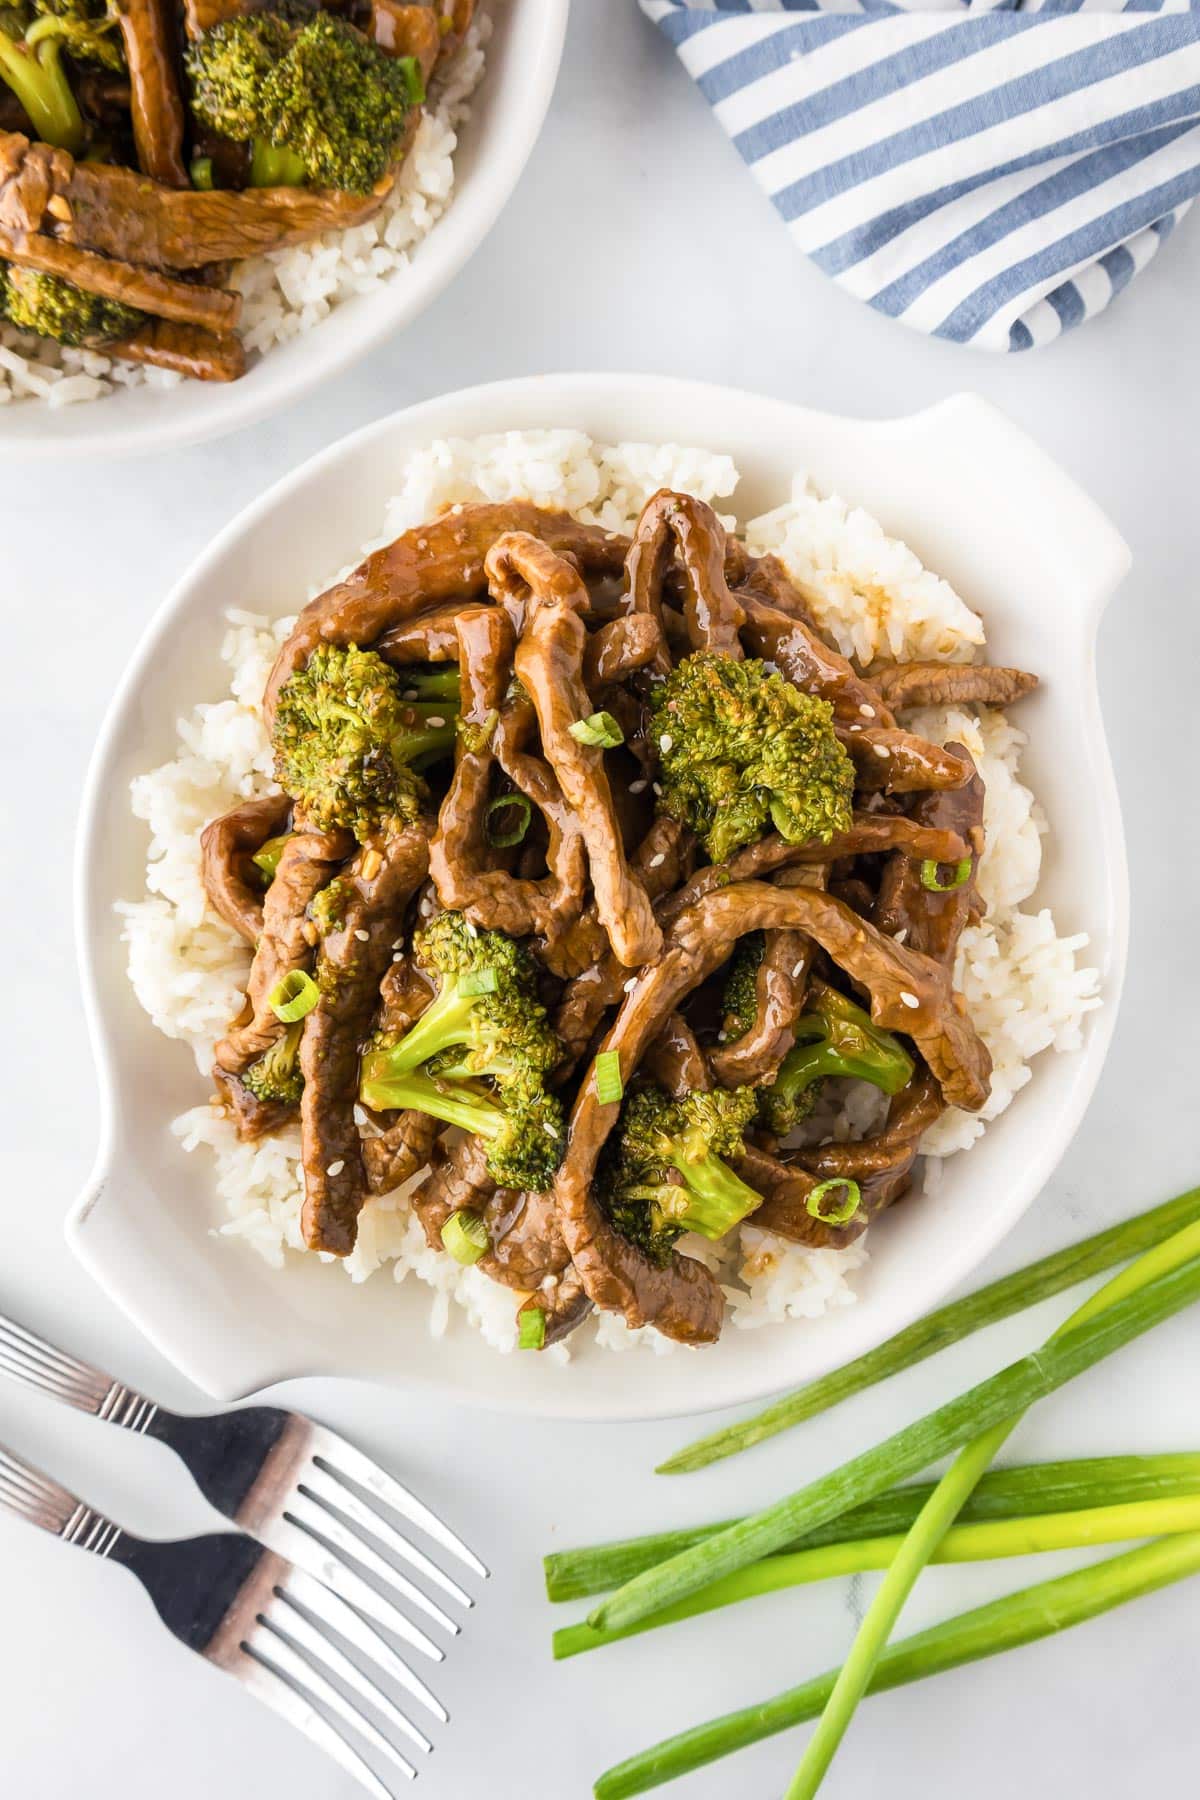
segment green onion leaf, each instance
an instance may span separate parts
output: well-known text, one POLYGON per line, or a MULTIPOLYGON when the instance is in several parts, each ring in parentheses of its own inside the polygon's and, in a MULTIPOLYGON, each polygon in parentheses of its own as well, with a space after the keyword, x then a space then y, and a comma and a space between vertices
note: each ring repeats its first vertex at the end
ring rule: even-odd
POLYGON ((509 847, 521 843, 528 829, 532 810, 530 802, 524 794, 513 793, 500 796, 489 804, 485 816, 487 821, 491 821, 493 815, 508 809, 517 815, 514 824, 497 829, 487 822, 485 829, 488 842, 494 847, 509 847))
POLYGON ((568 729, 571 735, 579 742, 585 745, 604 748, 615 748, 624 742, 624 734, 619 724, 609 712, 603 711, 591 715, 586 719, 571 724, 568 729))
POLYGON ((462 1208, 452 1213, 442 1226, 441 1237, 444 1247, 459 1265, 469 1266, 479 1261, 491 1245, 486 1221, 478 1214, 462 1208))
POLYGON ((624 1093, 619 1053, 612 1051, 603 1051, 597 1054, 594 1064, 594 1084, 597 1098, 602 1105, 612 1104, 620 1101, 624 1093))
POLYGON ((969 880, 972 872, 972 859, 968 857, 956 863, 951 881, 943 882, 940 877, 939 865, 936 861, 927 859, 922 862, 920 873, 921 884, 927 890, 933 892, 949 892, 961 887, 969 880))
POLYGON ((317 984, 310 975, 301 970, 292 970, 282 977, 268 995, 268 1003, 277 1018, 285 1023, 293 1023, 305 1017, 317 1004, 320 996, 317 984))
POLYGON ((807 1195, 806 1208, 809 1214, 823 1223, 834 1225, 846 1224, 853 1218, 861 1202, 861 1189, 855 1180, 847 1178, 833 1178, 820 1183, 807 1195), (833 1190, 845 1188, 847 1197, 844 1202, 822 1210, 821 1203, 825 1195, 833 1190))
POLYGON ((518 1344, 520 1349, 540 1350, 545 1346, 546 1320, 545 1312, 538 1308, 521 1311, 518 1317, 518 1344))
POLYGON ((458 991, 465 997, 472 997, 497 992, 498 978, 495 968, 485 967, 475 971, 469 971, 457 978, 458 991))
POLYGON ((192 188, 199 190, 210 190, 214 188, 213 159, 208 156, 195 156, 190 164, 189 172, 192 188))

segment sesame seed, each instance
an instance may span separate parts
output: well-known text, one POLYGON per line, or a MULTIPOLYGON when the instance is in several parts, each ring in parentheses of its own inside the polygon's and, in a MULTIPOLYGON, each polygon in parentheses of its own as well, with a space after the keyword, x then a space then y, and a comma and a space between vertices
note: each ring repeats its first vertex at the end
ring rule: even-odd
POLYGON ((911 1009, 916 1009, 920 1007, 920 1002, 917 996, 908 991, 901 991, 900 998, 904 1005, 911 1009))
POLYGON ((552 1139, 557 1140, 559 1136, 558 1130, 547 1121, 543 1121, 543 1127, 547 1135, 552 1139))
POLYGON ((670 734, 665 733, 660 736, 659 743, 663 754, 667 753, 672 749, 674 740, 670 734))
POLYGON ((356 928, 354 932, 355 938, 361 942, 369 942, 370 938, 370 932, 363 928, 356 928))
POLYGON ((727 1041, 728 1034, 723 1030, 718 1032, 718 1042, 723 1043, 727 1041))
POLYGON ((864 717, 873 718, 876 716, 876 710, 873 706, 863 702, 859 707, 859 711, 864 717))
POLYGON ((895 932, 894 937, 894 941, 899 944, 905 943, 908 936, 908 927, 904 926, 895 932))
POLYGON ((662 786, 656 782, 652 784, 652 791, 657 796, 661 796, 662 792, 662 786))
POLYGON ((849 732, 860 732, 863 728, 861 723, 854 722, 850 724, 848 728, 849 732))
POLYGON ((444 726, 446 722, 444 716, 430 716, 426 722, 428 726, 435 728, 439 728, 444 726))
POLYGON ((352 1114, 355 1124, 361 1127, 367 1122, 366 1113, 361 1105, 356 1103, 352 1110, 352 1114))
POLYGON ((404 938, 395 939, 392 946, 393 950, 402 950, 404 946, 404 938))
POLYGON ((628 791, 632 794, 639 794, 645 791, 648 785, 648 781, 643 778, 630 783, 628 791))
POLYGON ((330 1178, 335 1177, 341 1173, 345 1167, 344 1159, 338 1159, 327 1166, 326 1173, 330 1178))
POLYGON ((623 991, 628 994, 632 992, 637 985, 638 981, 638 976, 634 975, 627 979, 623 985, 623 991))
POLYGON ((805 965, 803 959, 796 963, 792 971, 792 980, 798 980, 804 972, 805 965))
POLYGON ((428 540, 425 536, 417 540, 417 548, 423 551, 428 548, 428 540))
POLYGON ((403 952, 394 952, 391 959, 393 964, 399 963, 403 961, 403 952))
POLYGON ((559 1277, 551 1272, 543 1278, 541 1285, 542 1290, 546 1292, 552 1292, 559 1284, 559 1277))
POLYGON ((310 920, 306 920, 301 928, 301 934, 310 947, 315 947, 318 941, 318 934, 316 926, 310 920))
POLYGON ((450 511, 453 515, 458 515, 462 513, 463 509, 462 503, 456 503, 451 506, 450 511))
POLYGON ((415 688, 410 688, 403 691, 403 698, 407 701, 414 701, 418 699, 420 691, 415 688))
POLYGON ((882 759, 887 759, 891 753, 887 745, 881 744, 875 744, 873 747, 875 754, 882 759))
POLYGON ((478 930, 474 923, 466 919, 465 924, 467 932, 472 938, 477 938, 478 934, 478 930))
POLYGON ((650 859, 649 867, 656 868, 662 865, 665 861, 665 854, 660 852, 650 859))

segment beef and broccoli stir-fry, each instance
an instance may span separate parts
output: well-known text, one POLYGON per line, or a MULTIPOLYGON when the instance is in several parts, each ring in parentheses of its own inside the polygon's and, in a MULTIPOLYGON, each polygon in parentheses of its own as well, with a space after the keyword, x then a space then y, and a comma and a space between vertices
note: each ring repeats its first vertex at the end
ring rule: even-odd
POLYGON ((463 41, 475 0, 332 0, 98 0, 0 0, 0 320, 62 343, 211 380, 233 380, 245 371, 245 353, 237 332, 242 296, 229 285, 232 262, 368 219, 385 201, 414 138, 426 89, 439 61, 463 41))
POLYGON ((1035 684, 1019 670, 914 663, 863 673, 824 641, 780 562, 751 555, 696 498, 663 490, 645 507, 632 539, 523 503, 458 507, 395 540, 306 607, 280 652, 264 697, 283 793, 245 802, 204 832, 204 878, 213 907, 255 948, 244 1008, 215 1053, 219 1097, 247 1139, 300 1119, 305 1187, 303 1234, 312 1250, 349 1254, 365 1199, 419 1175, 410 1200, 432 1246, 513 1290, 522 1346, 552 1344, 598 1307, 692 1345, 716 1340, 725 1306, 719 1279, 680 1242, 690 1233, 717 1243, 747 1220, 803 1245, 844 1246, 908 1189, 921 1135, 947 1106, 980 1109, 989 1096, 990 1059, 952 982, 958 937, 980 909, 975 876, 983 845, 983 784, 965 748, 923 741, 896 719, 904 708, 952 699, 1007 704, 1035 684), (813 1110, 845 1081, 871 1082, 881 1095, 878 1128, 860 1141, 817 1141, 813 1110))

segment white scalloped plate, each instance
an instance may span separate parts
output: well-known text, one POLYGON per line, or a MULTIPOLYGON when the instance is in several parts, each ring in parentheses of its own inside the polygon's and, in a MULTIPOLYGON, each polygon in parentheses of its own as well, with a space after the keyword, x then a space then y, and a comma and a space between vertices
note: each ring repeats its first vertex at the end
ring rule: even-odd
POLYGON ((94 1172, 68 1221, 71 1246, 106 1291, 192 1380, 218 1397, 238 1397, 277 1379, 321 1373, 421 1385, 457 1399, 537 1414, 622 1419, 692 1412, 749 1400, 818 1374, 873 1346, 932 1306, 988 1253, 1034 1200, 1070 1141, 1095 1085, 1112 1031, 1126 954, 1128 892, 1120 814, 1096 698, 1093 648, 1103 605, 1129 566, 1127 548, 1095 506, 1032 442, 983 401, 963 395, 902 421, 862 423, 731 390, 645 376, 564 375, 500 383, 446 396, 384 420, 342 441, 280 482, 223 531, 160 608, 113 703, 87 781, 79 835, 76 904, 82 975, 103 1097, 103 1133, 94 1172), (579 427, 601 440, 675 441, 730 452, 743 473, 736 508, 745 518, 785 498, 791 473, 802 465, 822 488, 864 505, 984 612, 992 657, 1038 670, 1045 685, 1020 711, 1031 739, 1024 770, 1052 820, 1038 902, 1053 905, 1062 930, 1088 932, 1107 1003, 1088 1018, 1079 1051, 1038 1058, 1031 1081, 973 1149, 949 1161, 936 1196, 915 1195, 871 1229, 871 1260, 856 1278, 859 1302, 816 1322, 726 1333, 716 1348, 634 1360, 585 1343, 567 1368, 535 1355, 499 1356, 461 1321, 439 1342, 428 1337, 429 1290, 412 1278, 399 1287, 382 1272, 361 1288, 315 1260, 276 1273, 239 1244, 212 1234, 220 1220, 210 1157, 181 1154, 167 1124, 205 1093, 189 1051, 157 1034, 128 985, 113 901, 142 891, 146 833, 127 808, 129 779, 175 753, 175 720, 198 699, 225 691, 217 652, 229 603, 290 612, 315 575, 348 562, 379 527, 405 453, 435 437, 547 426, 579 427))
POLYGON ((226 435, 295 402, 414 320, 445 288, 479 247, 511 196, 537 140, 553 94, 564 43, 570 0, 506 0, 491 9, 494 21, 485 70, 454 153, 455 193, 444 215, 414 250, 410 263, 396 278, 344 303, 313 328, 256 360, 241 380, 228 384, 189 381, 166 391, 143 385, 95 401, 54 408, 32 400, 0 410, 0 457, 107 457, 155 453, 226 435))

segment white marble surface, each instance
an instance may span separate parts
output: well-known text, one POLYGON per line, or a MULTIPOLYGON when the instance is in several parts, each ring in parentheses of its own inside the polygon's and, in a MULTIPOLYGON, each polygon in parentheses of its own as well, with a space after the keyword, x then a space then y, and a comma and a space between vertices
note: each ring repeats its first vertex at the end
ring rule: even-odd
MULTIPOLYGON (((1199 1178, 1194 895, 1198 881, 1194 789, 1200 374, 1194 331, 1200 224, 1191 219, 1116 310, 1050 351, 1028 359, 986 360, 908 335, 845 298, 800 260, 664 47, 627 0, 577 0, 555 108, 519 193, 476 261, 418 326, 304 406, 235 439, 143 465, 2 470, 3 578, 9 672, 0 803, 6 854, 0 1303, 180 1405, 196 1400, 75 1269, 61 1241, 61 1217, 88 1170, 96 1126, 89 1059, 75 994, 69 903, 70 843, 84 763, 112 685, 158 598, 219 525, 277 475, 333 438, 395 406, 488 377, 570 367, 633 367, 713 377, 840 411, 890 416, 974 386, 1027 427, 1106 506, 1135 549, 1136 567, 1103 627, 1102 684, 1129 830, 1136 918, 1123 1021, 1097 1098, 1057 1177, 993 1264, 1005 1269, 1199 1178)), ((599 1769, 664 1732, 784 1687, 834 1660, 847 1641, 855 1599, 843 1584, 767 1602, 555 1669, 546 1652, 551 1613, 539 1598, 538 1556, 547 1547, 723 1514, 765 1501, 869 1442, 1030 1343, 1044 1321, 1028 1318, 708 1477, 668 1485, 651 1465, 695 1429, 684 1423, 613 1429, 509 1423, 397 1395, 310 1383, 287 1397, 353 1432, 451 1514, 497 1570, 443 1683, 456 1720, 422 1783, 429 1800, 581 1800, 599 1769)), ((126 1577, 1 1520, 0 1788, 16 1800, 211 1800, 214 1795, 350 1800, 357 1789, 300 1739, 167 1641, 126 1577)), ((1071 1793, 1192 1792, 1197 1739, 1192 1687, 1200 1589, 1181 1587, 1064 1639, 869 1704, 827 1785, 831 1800, 888 1790, 895 1800, 1071 1793)), ((1177 1321, 1044 1407, 1017 1440, 1027 1456, 1196 1446, 1197 1317, 1177 1321)), ((0 1388, 0 1436, 137 1529, 177 1534, 211 1522, 166 1454, 0 1388)), ((703 1800, 779 1793, 798 1750, 788 1738, 698 1776, 678 1791, 703 1800)), ((1024 1567, 934 1573, 908 1615, 919 1624, 1035 1577, 1024 1567)), ((653 1381, 653 1362, 629 1361, 630 1381, 653 1381)))

